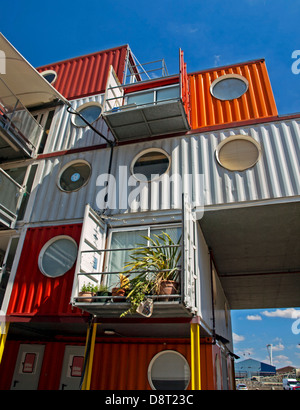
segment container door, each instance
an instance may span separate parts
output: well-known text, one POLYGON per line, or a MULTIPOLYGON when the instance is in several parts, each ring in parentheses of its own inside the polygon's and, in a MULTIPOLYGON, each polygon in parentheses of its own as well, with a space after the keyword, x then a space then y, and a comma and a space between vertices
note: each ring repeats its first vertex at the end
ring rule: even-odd
POLYGON ((80 385, 81 377, 83 368, 84 360, 84 356, 85 346, 66 346, 65 351, 62 371, 61 376, 60 385, 59 390, 78 390, 80 385))
POLYGON ((180 48, 179 53, 179 61, 180 83, 180 94, 185 111, 187 116, 188 122, 190 125, 190 100, 189 87, 187 71, 187 66, 185 62, 184 61, 183 52, 180 48))
POLYGON ((197 267, 196 260, 197 256, 196 249, 197 251, 196 240, 196 218, 187 194, 184 194, 183 199, 183 239, 184 255, 183 266, 184 270, 183 274, 184 280, 184 302, 185 306, 193 312, 197 311, 196 310, 196 282, 198 277, 197 274, 197 267))
POLYGON ((72 301, 75 305, 75 300, 82 285, 90 282, 94 284, 100 283, 103 268, 104 258, 104 252, 102 251, 105 247, 105 243, 107 228, 106 224, 92 208, 88 204, 86 206, 81 235, 75 272, 72 296, 72 301))
POLYGON ((37 390, 38 386, 44 351, 45 346, 41 345, 21 344, 19 350, 14 373, 11 386, 11 390, 37 390))

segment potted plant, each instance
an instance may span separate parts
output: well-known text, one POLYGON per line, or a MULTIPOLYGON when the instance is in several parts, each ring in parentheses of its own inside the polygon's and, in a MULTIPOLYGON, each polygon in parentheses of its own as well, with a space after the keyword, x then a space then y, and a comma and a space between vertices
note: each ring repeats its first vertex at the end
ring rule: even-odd
POLYGON ((93 300, 92 298, 96 293, 98 289, 98 286, 93 284, 89 282, 89 283, 86 284, 86 283, 83 284, 79 293, 78 296, 83 298, 85 298, 81 300, 84 302, 92 302, 93 300))
POLYGON ((145 296, 150 294, 153 289, 154 285, 153 281, 149 278, 143 272, 130 280, 128 295, 127 294, 126 299, 130 301, 130 308, 121 314, 121 318, 125 316, 129 313, 135 313, 140 305, 145 300, 145 296))
POLYGON ((124 316, 128 313, 135 313, 141 302, 143 302, 147 294, 167 295, 177 293, 179 289, 178 276, 180 271, 179 266, 181 255, 180 238, 176 244, 167 233, 163 232, 161 235, 154 235, 153 238, 143 236, 150 244, 150 246, 143 245, 135 249, 130 256, 132 260, 124 267, 126 274, 132 275, 133 272, 141 272, 130 280, 130 289, 127 298, 131 302, 131 307, 120 316, 124 316))
MULTIPOLYGON (((123 296, 125 296, 126 291, 129 289, 129 279, 127 274, 127 276, 121 273, 119 275, 119 281, 115 287, 113 288, 112 289, 112 296, 118 296, 116 297, 123 296)), ((117 298, 116 299, 112 299, 116 302, 121 301, 117 298)))
MULTIPOLYGON (((100 284, 100 285, 97 290, 96 295, 97 296, 109 296, 110 294, 109 289, 106 285, 100 284)), ((97 298, 96 301, 99 302, 106 302, 107 300, 108 299, 97 298)))

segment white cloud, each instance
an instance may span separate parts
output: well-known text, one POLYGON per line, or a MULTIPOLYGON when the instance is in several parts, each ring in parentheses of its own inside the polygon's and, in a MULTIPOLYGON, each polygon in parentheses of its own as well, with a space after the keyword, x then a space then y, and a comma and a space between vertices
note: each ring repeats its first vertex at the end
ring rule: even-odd
POLYGON ((221 55, 214 55, 214 65, 215 67, 219 65, 220 65, 221 55))
POLYGON ((299 317, 300 317, 300 310, 298 310, 293 308, 289 308, 287 309, 278 309, 274 311, 266 311, 260 312, 264 315, 268 317, 275 317, 284 318, 295 319, 299 317))
POLYGON ((258 321, 262 320, 261 316, 259 315, 249 315, 245 318, 247 318, 247 320, 254 321, 258 321))
POLYGON ((282 368, 283 366, 292 365, 292 363, 287 356, 283 355, 279 355, 273 358, 273 365, 277 365, 277 366, 275 367, 279 367, 279 364, 282 368))
POLYGON ((279 341, 278 345, 273 345, 272 348, 273 351, 280 351, 285 349, 284 345, 280 342, 279 341))
POLYGON ((233 333, 233 342, 237 343, 245 340, 245 337, 241 335, 237 335, 236 333, 233 333))

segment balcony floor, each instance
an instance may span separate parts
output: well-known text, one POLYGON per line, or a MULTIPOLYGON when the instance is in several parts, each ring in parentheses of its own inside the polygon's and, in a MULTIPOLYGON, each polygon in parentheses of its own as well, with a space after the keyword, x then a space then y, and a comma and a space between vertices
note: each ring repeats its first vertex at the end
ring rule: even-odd
POLYGON ((190 129, 181 100, 176 101, 158 103, 154 105, 150 105, 131 107, 124 106, 117 111, 104 112, 103 116, 109 127, 118 141, 148 138, 153 136, 181 132, 185 132, 190 129))
MULTIPOLYGON (((129 308, 130 304, 126 302, 113 302, 110 298, 108 302, 103 303, 95 302, 78 302, 74 305, 80 309, 98 317, 109 318, 119 318, 121 314, 129 308)), ((165 318, 192 317, 192 313, 179 301, 157 301, 154 302, 153 311, 151 318, 165 318)), ((131 317, 140 318, 145 317, 137 313, 133 314, 129 314, 124 317, 128 318, 131 317)))

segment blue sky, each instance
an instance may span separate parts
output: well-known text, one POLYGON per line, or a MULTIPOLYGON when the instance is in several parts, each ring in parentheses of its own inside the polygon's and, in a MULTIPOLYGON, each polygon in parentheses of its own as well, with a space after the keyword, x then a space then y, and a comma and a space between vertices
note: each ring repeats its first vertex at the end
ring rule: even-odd
MULTIPOLYGON (((292 64, 300 70, 300 59, 292 58, 292 54, 300 48, 300 32, 299 28, 300 8, 300 1, 272 0, 184 0, 159 0, 132 2, 126 2, 118 0, 96 1, 54 1, 46 3, 34 0, 13 0, 1 5, 2 14, 0 30, 7 38, 33 66, 39 66, 77 56, 125 44, 129 44, 133 52, 141 63, 165 58, 170 75, 178 72, 178 60, 179 48, 183 49, 189 72, 261 58, 265 58, 279 114, 289 114, 300 112, 300 74, 292 73, 292 64)), ((235 352, 243 358, 249 357, 268 362, 266 344, 273 344, 273 361, 277 368, 290 364, 300 367, 300 335, 293 334, 291 327, 296 318, 287 316, 297 313, 284 309, 263 309, 255 311, 232 311, 235 352)))
POLYGON ((267 309, 245 310, 232 311, 232 320, 234 347, 234 353, 240 356, 240 360, 251 358, 270 364, 270 361, 266 345, 272 344, 272 353, 273 365, 277 368, 288 366, 292 366, 300 368, 300 309, 289 308, 283 309, 267 309))
POLYGON ((45 3, 35 0, 14 0, 1 6, 2 16, 0 30, 32 65, 38 66, 128 43, 140 62, 146 62, 165 58, 170 74, 178 73, 178 49, 183 49, 189 73, 203 69, 261 58, 265 57, 280 115, 300 112, 300 75, 293 74, 291 68, 294 61, 298 68, 297 59, 292 59, 292 53, 296 50, 300 50, 300 35, 299 26, 300 8, 299 1, 273 0, 184 0, 160 0, 129 2, 119 0, 55 1, 45 3))

